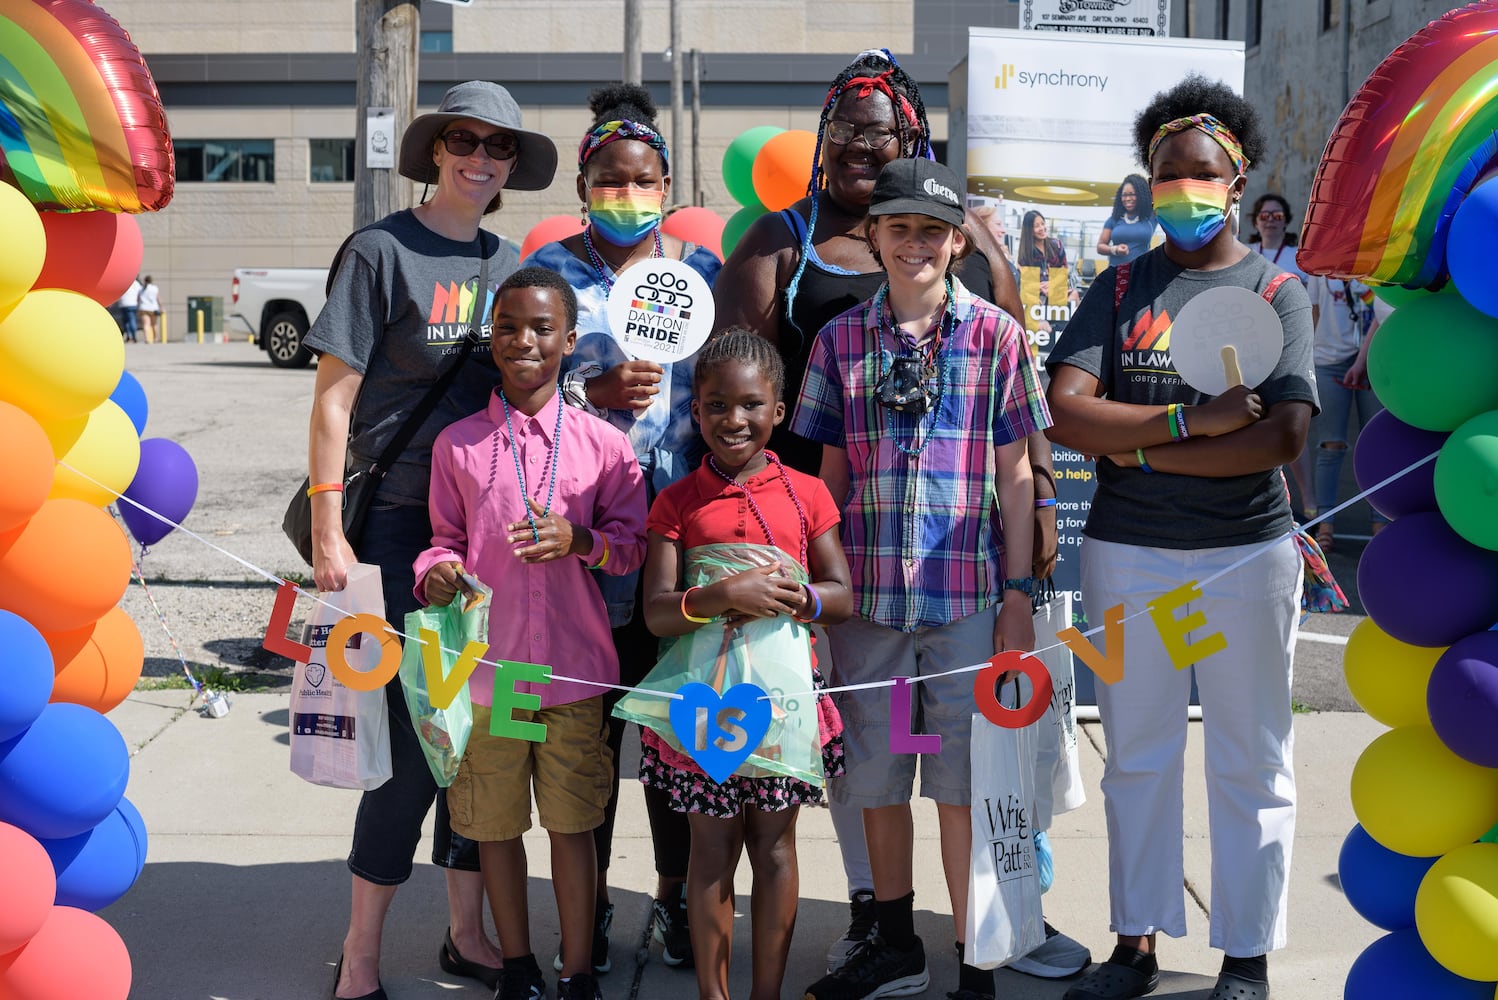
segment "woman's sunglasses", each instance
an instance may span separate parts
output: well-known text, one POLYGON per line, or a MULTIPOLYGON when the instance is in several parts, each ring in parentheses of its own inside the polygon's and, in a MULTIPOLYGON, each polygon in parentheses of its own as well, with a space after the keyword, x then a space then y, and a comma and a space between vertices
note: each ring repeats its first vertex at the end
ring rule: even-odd
POLYGON ((490 158, 497 161, 508 160, 517 157, 519 145, 518 138, 511 133, 505 132, 496 133, 481 140, 471 132, 459 129, 443 133, 440 137, 447 151, 458 156, 466 156, 472 154, 481 144, 490 158))
POLYGON ((1282 222, 1286 220, 1286 216, 1284 212, 1280 211, 1260 211, 1257 216, 1257 219, 1263 221, 1282 222))

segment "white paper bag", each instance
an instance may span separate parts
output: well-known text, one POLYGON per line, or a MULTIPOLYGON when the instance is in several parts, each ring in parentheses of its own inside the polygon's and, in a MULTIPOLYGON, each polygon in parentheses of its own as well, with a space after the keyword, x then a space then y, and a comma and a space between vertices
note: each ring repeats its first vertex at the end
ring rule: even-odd
MULTIPOLYGON (((1076 809, 1086 802, 1078 755, 1073 655, 1068 647, 1058 644, 1056 634, 1071 625, 1071 592, 1053 594, 1033 615, 1036 648, 1045 650, 1036 654, 1052 677, 1053 695, 1037 737, 1037 775, 1035 825, 1039 831, 1049 830, 1054 816, 1076 809)), ((1020 677, 1022 699, 1028 699, 1031 691, 1028 677, 1020 677)))
POLYGON ((1002 966, 1029 953, 1045 941, 1038 862, 1034 841, 1033 808, 1036 779, 1036 737, 1045 720, 1019 730, 996 726, 979 713, 972 716, 972 845, 965 941, 967 962, 984 970, 1002 966))
MULTIPOLYGON (((347 688, 336 680, 327 665, 326 644, 329 633, 339 621, 354 614, 367 613, 383 618, 385 611, 379 567, 357 563, 350 567, 345 590, 318 594, 325 603, 314 604, 309 616, 307 645, 312 649, 309 662, 296 664, 289 707, 291 771, 311 783, 333 787, 369 790, 380 786, 392 776, 385 688, 362 692, 347 688)), ((368 672, 380 661, 381 645, 368 634, 359 633, 350 641, 344 656, 352 669, 368 672)))

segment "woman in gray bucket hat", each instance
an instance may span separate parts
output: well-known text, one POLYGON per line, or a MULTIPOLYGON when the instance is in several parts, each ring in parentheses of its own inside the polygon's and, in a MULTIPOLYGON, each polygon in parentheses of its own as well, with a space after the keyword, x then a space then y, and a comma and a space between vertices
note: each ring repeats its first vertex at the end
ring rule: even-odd
MULTIPOLYGON (((555 146, 546 136, 521 129, 521 111, 505 87, 476 80, 451 87, 436 112, 418 116, 403 133, 399 173, 434 188, 414 209, 401 210, 350 236, 334 260, 326 304, 305 341, 319 355, 310 428, 308 465, 312 490, 314 576, 319 590, 341 590, 354 561, 381 567, 386 619, 398 628, 416 606, 412 562, 431 540, 427 508, 431 442, 443 427, 484 407, 499 376, 487 346, 492 292, 519 264, 512 246, 480 227, 482 217, 500 206, 502 189, 539 190, 550 185, 558 158, 555 146), (373 465, 430 388, 456 364, 453 380, 385 475, 354 545, 342 530, 341 492, 346 470, 373 465), (476 343, 467 337, 471 324, 479 331, 476 343)), ((432 861, 446 869, 450 923, 438 956, 443 971, 496 986, 502 956, 484 930, 482 881, 475 844, 451 833, 446 804, 424 758, 397 679, 386 686, 393 777, 360 800, 348 864, 353 877, 350 919, 331 996, 386 1000, 378 972, 384 918, 398 886, 409 878, 424 819, 435 799, 438 805, 432 861)))

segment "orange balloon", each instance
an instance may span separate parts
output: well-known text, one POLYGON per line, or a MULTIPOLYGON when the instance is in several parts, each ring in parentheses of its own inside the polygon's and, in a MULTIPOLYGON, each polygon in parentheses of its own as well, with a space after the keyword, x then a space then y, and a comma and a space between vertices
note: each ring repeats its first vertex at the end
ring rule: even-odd
POLYGON ((76 703, 106 714, 121 703, 133 689, 143 670, 144 645, 136 624, 123 609, 114 606, 96 622, 80 629, 43 635, 53 655, 56 675, 51 701, 76 703))
POLYGON ((584 224, 577 215, 555 215, 542 220, 529 231, 522 242, 519 255, 522 261, 546 244, 562 240, 569 236, 583 232, 584 224))
POLYGON ((28 522, 0 535, 0 607, 22 616, 43 633, 77 629, 99 619, 118 602, 128 586, 131 569, 130 545, 123 531, 108 513, 81 500, 61 498, 47 501, 28 522))
POLYGON ((49 440, 40 424, 29 414, 13 404, 0 401, 0 468, 5 472, 0 478, 0 533, 15 528, 36 513, 46 499, 54 478, 55 460, 49 440))
POLYGON ((804 130, 788 130, 768 139, 760 149, 754 160, 752 175, 755 193, 768 211, 781 211, 807 195, 816 143, 815 134, 804 130))

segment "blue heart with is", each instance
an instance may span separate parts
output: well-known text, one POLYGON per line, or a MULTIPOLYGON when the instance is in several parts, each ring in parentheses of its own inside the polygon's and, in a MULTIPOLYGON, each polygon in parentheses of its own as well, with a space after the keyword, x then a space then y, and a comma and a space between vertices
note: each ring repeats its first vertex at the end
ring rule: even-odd
POLYGON ((760 686, 746 683, 734 685, 721 695, 705 683, 691 682, 678 689, 679 698, 671 700, 669 708, 671 726, 682 748, 715 782, 722 783, 750 756, 764 738, 771 721, 771 706, 760 686))

